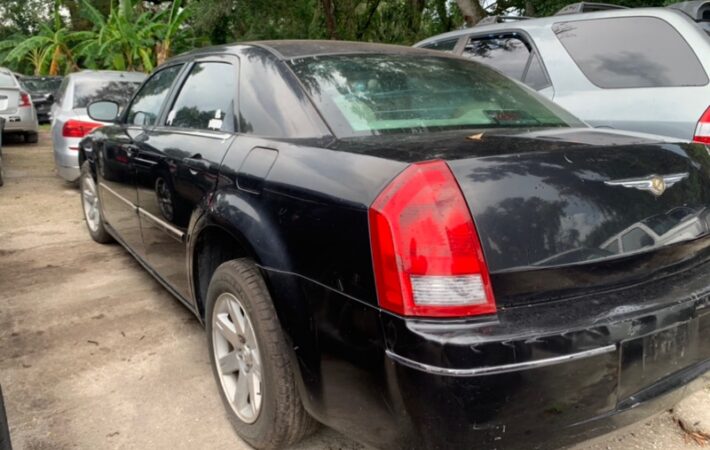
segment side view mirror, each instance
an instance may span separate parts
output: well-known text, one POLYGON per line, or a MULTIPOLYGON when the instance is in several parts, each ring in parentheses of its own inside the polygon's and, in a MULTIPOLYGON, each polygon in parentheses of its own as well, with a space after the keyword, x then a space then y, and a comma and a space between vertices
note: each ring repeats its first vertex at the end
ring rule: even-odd
POLYGON ((91 119, 102 122, 114 122, 117 120, 119 113, 119 107, 118 103, 111 101, 97 101, 90 104, 87 109, 87 114, 91 119))

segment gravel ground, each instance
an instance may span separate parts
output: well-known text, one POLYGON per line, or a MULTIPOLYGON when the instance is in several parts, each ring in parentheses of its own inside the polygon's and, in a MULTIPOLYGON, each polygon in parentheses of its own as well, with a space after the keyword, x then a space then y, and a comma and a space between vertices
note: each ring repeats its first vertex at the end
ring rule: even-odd
MULTIPOLYGON (((41 133, 39 145, 4 145, 6 185, 0 189, 0 383, 5 394, 13 443, 16 449, 119 448, 143 449, 246 448, 228 425, 209 366, 204 333, 197 321, 155 281, 118 245, 102 246, 91 241, 83 222, 77 189, 55 177, 47 132, 41 133)), ((576 447, 574 450, 697 449, 702 447, 680 428, 668 412, 652 420, 576 447)), ((301 449, 358 449, 363 447, 326 428, 297 447, 301 449)), ((710 390, 695 395, 682 412, 686 422, 692 424, 707 419, 710 406, 710 390)))

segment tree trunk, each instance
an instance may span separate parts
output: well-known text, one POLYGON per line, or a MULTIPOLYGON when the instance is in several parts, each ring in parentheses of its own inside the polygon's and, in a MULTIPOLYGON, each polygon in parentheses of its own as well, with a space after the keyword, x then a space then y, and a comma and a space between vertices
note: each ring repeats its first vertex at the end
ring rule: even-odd
POLYGON ((530 0, 526 0, 525 5, 525 10, 524 12, 525 16, 530 17, 534 17, 536 16, 536 12, 535 8, 534 1, 530 0))
POLYGON ((322 0, 322 4, 324 12, 326 23, 327 31, 329 39, 333 40, 338 39, 338 34, 336 29, 335 14, 333 9, 333 5, 332 0, 322 0))
POLYGON ((465 22, 468 27, 472 27, 487 15, 485 11, 481 6, 478 0, 455 0, 464 17, 465 22))

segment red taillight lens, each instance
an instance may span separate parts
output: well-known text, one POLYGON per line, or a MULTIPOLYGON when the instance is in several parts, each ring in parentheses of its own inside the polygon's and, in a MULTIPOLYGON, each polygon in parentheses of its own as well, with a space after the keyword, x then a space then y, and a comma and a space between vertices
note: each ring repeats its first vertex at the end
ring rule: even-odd
POLYGON ((710 144, 710 107, 709 107, 704 113, 697 124, 693 140, 695 142, 710 144))
POLYGON ((28 107, 32 105, 31 100, 31 98, 29 94, 25 92, 20 92, 19 107, 28 107))
POLYGON ((442 160, 412 164, 393 180, 376 199, 369 210, 370 233, 377 292, 380 307, 405 316, 458 317, 495 313, 496 308, 489 275, 476 229, 462 193, 449 167, 442 160))
POLYGON ((65 123, 63 127, 62 132, 63 137, 69 137, 80 138, 85 136, 92 131, 97 128, 104 125, 100 123, 82 121, 76 120, 70 120, 65 123))

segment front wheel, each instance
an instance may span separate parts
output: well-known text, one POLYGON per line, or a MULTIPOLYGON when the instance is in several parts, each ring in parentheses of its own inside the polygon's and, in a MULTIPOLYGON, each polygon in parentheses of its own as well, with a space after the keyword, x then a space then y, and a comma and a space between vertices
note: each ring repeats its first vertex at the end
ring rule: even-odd
POLYGON ((238 435, 257 449, 276 449, 295 443, 317 429, 317 422, 309 416, 303 407, 297 390, 294 371, 288 352, 290 351, 263 279, 255 265, 246 258, 227 262, 218 267, 209 285, 207 297, 206 319, 208 342, 213 371, 230 420, 238 435))
POLYGON ((81 167, 81 173, 79 181, 81 192, 82 202, 82 206, 88 230, 93 240, 103 244, 113 242, 113 238, 107 231, 104 226, 100 202, 95 181, 92 175, 90 166, 88 161, 84 161, 81 167))

